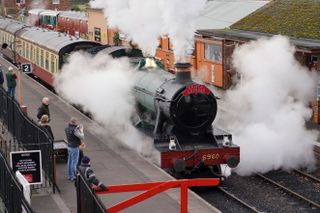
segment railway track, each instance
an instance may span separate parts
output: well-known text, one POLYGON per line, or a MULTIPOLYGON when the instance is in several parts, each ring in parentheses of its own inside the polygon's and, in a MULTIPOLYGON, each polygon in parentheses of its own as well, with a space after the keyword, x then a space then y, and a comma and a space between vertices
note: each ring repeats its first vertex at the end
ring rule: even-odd
POLYGON ((255 207, 250 205, 244 201, 234 195, 233 194, 222 187, 218 187, 219 190, 227 196, 236 202, 240 204, 245 208, 251 212, 259 213, 261 211, 258 211, 255 207))
POLYGON ((279 188, 286 193, 306 203, 314 209, 320 210, 320 180, 304 172, 298 170, 294 170, 291 174, 284 172, 274 172, 271 174, 264 174, 266 175, 259 174, 256 176, 279 188))
POLYGON ((235 212, 239 213, 252 212, 256 213, 261 212, 254 207, 235 195, 231 192, 224 188, 225 187, 219 186, 221 187, 217 187, 213 188, 214 187, 206 188, 199 188, 193 189, 197 194, 203 198, 212 205, 214 206, 222 212, 227 213, 231 213, 235 212))

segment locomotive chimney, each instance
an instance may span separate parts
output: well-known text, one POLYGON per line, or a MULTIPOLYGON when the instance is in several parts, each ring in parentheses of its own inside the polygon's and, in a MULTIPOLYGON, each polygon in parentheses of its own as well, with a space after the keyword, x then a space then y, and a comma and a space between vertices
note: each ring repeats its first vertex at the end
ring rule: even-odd
POLYGON ((191 66, 193 66, 189 63, 177 63, 175 64, 176 72, 176 82, 181 83, 191 82, 191 66))

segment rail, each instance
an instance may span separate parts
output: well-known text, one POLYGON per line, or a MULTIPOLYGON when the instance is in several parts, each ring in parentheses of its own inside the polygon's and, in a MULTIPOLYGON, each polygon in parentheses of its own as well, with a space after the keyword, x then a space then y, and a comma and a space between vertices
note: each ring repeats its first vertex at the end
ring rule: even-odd
POLYGON ((2 125, 2 134, 7 134, 6 140, 0 140, 0 150, 2 150, 8 162, 9 156, 10 151, 33 150, 41 150, 42 162, 46 182, 39 187, 47 187, 48 183, 52 187, 54 192, 55 192, 56 185, 54 177, 54 165, 53 146, 53 142, 45 131, 35 122, 28 117, 22 110, 18 102, 14 99, 8 96, 7 92, 0 85, 0 122, 2 125))
POLYGON ((183 213, 188 213, 188 187, 205 186, 216 186, 220 184, 220 179, 216 178, 200 178, 198 179, 192 179, 172 180, 160 182, 154 182, 135 184, 118 185, 114 185, 108 186, 108 191, 104 191, 98 190, 101 188, 96 188, 96 193, 100 195, 103 194, 117 193, 122 192, 146 191, 139 194, 117 204, 111 207, 106 209, 106 212, 115 213, 134 205, 169 189, 176 188, 180 188, 180 200, 181 198, 180 207, 181 205, 180 212, 183 213))
POLYGON ((231 193, 229 192, 225 189, 221 187, 218 187, 220 191, 221 191, 229 197, 241 204, 241 205, 245 207, 251 211, 257 213, 262 212, 260 211, 259 211, 254 207, 245 202, 237 197, 231 193))
POLYGON ((106 186, 108 190, 103 190, 99 187, 90 188, 90 185, 80 172, 78 170, 77 183, 77 212, 80 213, 103 213, 101 212, 115 213, 125 209, 156 195, 170 189, 175 188, 180 188, 180 194, 181 204, 180 213, 188 213, 188 188, 198 186, 216 186, 220 184, 220 179, 216 178, 183 179, 181 180, 172 180, 160 182, 137 183, 135 184, 113 185, 106 186), (100 200, 98 195, 117 193, 132 192, 136 191, 145 191, 128 199, 118 203, 111 207, 106 208, 100 200))
POLYGON ((320 204, 317 203, 299 194, 284 186, 269 178, 261 174, 257 174, 258 177, 276 186, 282 190, 302 200, 313 206, 318 207, 316 208, 320 208, 320 204))
POLYGON ((3 202, 6 209, 6 212, 15 213, 19 213, 23 212, 28 213, 32 213, 34 212, 29 204, 24 197, 22 187, 18 182, 15 177, 11 169, 8 165, 3 155, 0 150, 0 195, 1 199, 3 202))

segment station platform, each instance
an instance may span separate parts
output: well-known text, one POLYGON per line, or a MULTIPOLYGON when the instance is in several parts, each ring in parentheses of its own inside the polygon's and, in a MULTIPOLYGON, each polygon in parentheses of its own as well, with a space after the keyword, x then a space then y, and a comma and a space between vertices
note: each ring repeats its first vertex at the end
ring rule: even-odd
MULTIPOLYGON (((40 106, 42 97, 47 96, 50 100, 51 127, 56 140, 65 138, 64 128, 68 125, 68 122, 71 116, 77 117, 84 126, 86 147, 85 154, 91 158, 91 163, 96 175, 106 186, 111 185, 171 180, 173 178, 155 165, 145 159, 136 152, 128 148, 119 141, 105 135, 99 134, 97 130, 100 128, 97 123, 91 120, 82 114, 64 100, 48 90, 31 78, 23 74, 21 75, 22 85, 22 103, 27 106, 28 116, 35 120, 38 106, 40 106)), ((65 213, 77 211, 76 196, 76 190, 74 184, 67 179, 67 163, 61 162, 56 164, 56 181, 61 192, 52 193, 51 189, 34 190, 32 195, 31 206, 37 212, 61 212, 65 213)), ((143 212, 162 213, 169 213, 180 212, 180 189, 172 189, 127 209, 121 212, 139 213, 143 212)), ((209 204, 193 192, 189 190, 188 195, 188 209, 190 213, 203 213, 220 212, 209 204)), ((106 207, 108 207, 130 197, 137 193, 122 193, 120 194, 115 194, 99 196, 106 207)), ((0 57, 0 61, 4 69, 10 65, 0 57)), ((18 87, 16 93, 16 99, 18 94, 18 87)))

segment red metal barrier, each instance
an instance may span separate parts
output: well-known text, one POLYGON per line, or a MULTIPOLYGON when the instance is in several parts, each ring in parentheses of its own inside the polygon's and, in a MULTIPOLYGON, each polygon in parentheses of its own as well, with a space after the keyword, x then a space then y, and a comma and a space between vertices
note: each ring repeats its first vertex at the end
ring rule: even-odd
POLYGON ((192 179, 172 180, 161 182, 153 182, 136 184, 118 185, 112 185, 108 186, 108 191, 103 191, 98 187, 95 188, 96 194, 105 194, 125 192, 140 191, 146 191, 142 193, 132 197, 115 205, 111 207, 106 209, 106 212, 111 213, 115 213, 134 205, 153 196, 172 188, 181 188, 180 192, 181 196, 181 213, 188 213, 188 187, 203 186, 216 186, 220 184, 220 178, 200 178, 198 179, 192 179))

